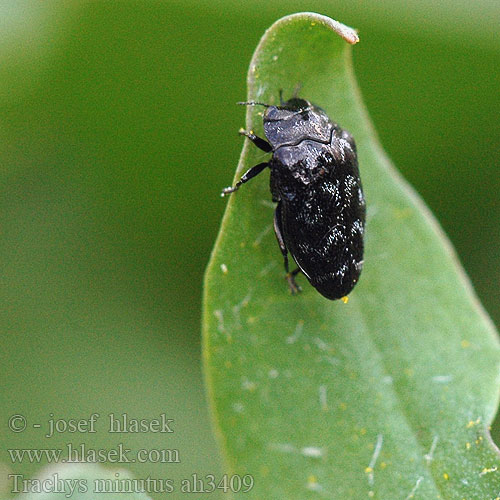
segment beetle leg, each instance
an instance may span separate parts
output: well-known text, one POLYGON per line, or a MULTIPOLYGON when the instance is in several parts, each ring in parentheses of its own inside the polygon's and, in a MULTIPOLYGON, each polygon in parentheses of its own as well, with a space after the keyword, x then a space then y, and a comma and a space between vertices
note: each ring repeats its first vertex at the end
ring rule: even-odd
POLYGON ((260 149, 266 152, 271 152, 272 150, 272 146, 265 140, 257 136, 252 132, 254 131, 247 131, 243 129, 240 129, 238 134, 246 136, 249 139, 260 149))
POLYGON ((281 200, 277 205, 274 214, 274 229, 277 240, 281 251, 285 260, 285 269, 287 273, 289 272, 288 265, 288 256, 287 258, 288 251, 286 247, 282 233, 281 222, 281 200))
POLYGON ((286 274, 286 278, 290 288, 292 295, 294 295, 301 292, 302 291, 301 287, 297 284, 295 280, 295 277, 300 271, 299 267, 293 271, 286 274))
POLYGON ((281 221, 281 202, 279 202, 275 210, 274 215, 274 229, 278 243, 284 259, 284 265, 286 273, 286 278, 290 288, 292 294, 300 293, 301 289, 300 287, 295 281, 295 277, 301 270, 298 268, 291 272, 289 270, 288 255, 288 251, 285 244, 282 232, 281 221))
POLYGON ((263 162, 251 168, 246 172, 243 175, 237 183, 232 187, 228 187, 223 189, 221 195, 223 198, 227 194, 229 194, 239 189, 241 185, 247 182, 254 177, 264 170, 265 168, 269 166, 268 162, 263 162))

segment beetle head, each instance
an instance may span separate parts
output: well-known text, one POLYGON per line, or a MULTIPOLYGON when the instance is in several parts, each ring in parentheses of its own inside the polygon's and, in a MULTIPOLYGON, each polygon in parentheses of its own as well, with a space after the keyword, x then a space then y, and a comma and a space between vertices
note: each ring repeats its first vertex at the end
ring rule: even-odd
POLYGON ((266 137, 274 149, 278 148, 285 145, 297 145, 303 140, 307 139, 324 143, 328 141, 331 136, 332 124, 324 111, 320 108, 313 105, 308 101, 300 98, 295 97, 278 106, 269 106, 266 110, 263 119, 264 130, 266 137))
POLYGON ((288 110, 297 111, 295 112, 300 111, 305 109, 311 106, 310 102, 304 99, 294 97, 283 103, 283 105, 279 106, 279 108, 288 110))

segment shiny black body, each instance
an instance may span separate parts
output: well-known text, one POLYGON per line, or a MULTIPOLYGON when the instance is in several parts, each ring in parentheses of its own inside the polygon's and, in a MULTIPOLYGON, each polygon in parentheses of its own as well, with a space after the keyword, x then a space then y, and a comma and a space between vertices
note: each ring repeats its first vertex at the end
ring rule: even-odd
POLYGON ((277 202, 274 223, 276 235, 285 260, 285 266, 292 291, 297 290, 293 277, 299 270, 303 272, 313 286, 325 297, 332 300, 342 298, 349 294, 359 279, 363 263, 363 237, 365 221, 365 204, 358 167, 356 149, 352 136, 329 119, 323 110, 302 99, 294 98, 277 106, 265 106, 263 125, 267 141, 257 137, 251 132, 241 131, 260 148, 273 154, 270 161, 255 166, 242 177, 235 187, 224 190, 223 194, 231 192, 267 167, 271 169, 270 184, 273 201, 277 202), (288 251, 300 269, 288 273, 288 251))

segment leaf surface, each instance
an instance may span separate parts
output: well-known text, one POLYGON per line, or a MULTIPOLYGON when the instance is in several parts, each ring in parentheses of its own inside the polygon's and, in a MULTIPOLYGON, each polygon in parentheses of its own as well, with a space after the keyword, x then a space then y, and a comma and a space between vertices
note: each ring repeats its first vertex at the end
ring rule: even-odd
MULTIPOLYGON (((499 453, 487 430, 497 410, 499 379, 499 345, 495 330, 476 298, 449 243, 425 205, 394 169, 378 143, 358 91, 352 68, 350 43, 356 42, 356 33, 328 18, 312 13, 300 13, 280 19, 265 33, 253 57, 248 74, 248 100, 277 104, 280 88, 287 99, 300 86, 299 95, 320 106, 356 139, 361 174, 368 208, 364 271, 347 304, 323 298, 299 275, 304 293, 291 297, 285 281, 282 258, 272 230, 273 210, 265 172, 231 195, 205 278, 203 327, 205 371, 215 424, 230 473, 251 474, 255 484, 245 498, 298 500, 319 498, 334 499, 495 499, 500 492, 499 453)), ((267 156, 246 140, 234 180, 250 167, 264 160, 267 156)), ((246 128, 262 136, 262 107, 248 107, 246 128)))

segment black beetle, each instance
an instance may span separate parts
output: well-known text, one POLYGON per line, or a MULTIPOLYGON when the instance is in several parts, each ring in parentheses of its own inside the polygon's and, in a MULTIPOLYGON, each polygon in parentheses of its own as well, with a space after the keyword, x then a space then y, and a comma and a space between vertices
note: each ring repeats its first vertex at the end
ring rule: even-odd
POLYGON ((300 270, 324 297, 333 300, 342 298, 344 302, 359 279, 363 263, 363 241, 366 207, 359 172, 355 142, 351 135, 331 120, 323 110, 304 99, 294 97, 284 103, 280 96, 281 105, 277 106, 254 102, 240 103, 247 105, 260 105, 266 108, 263 118, 263 126, 267 141, 257 136, 251 131, 240 130, 240 134, 244 135, 263 151, 272 153, 272 158, 249 169, 234 186, 223 190, 222 196, 235 191, 243 184, 261 172, 267 167, 271 169, 270 186, 273 201, 277 203, 274 218, 274 229, 284 260, 286 274, 292 293, 299 291, 294 278, 300 270), (288 265, 289 251, 299 268, 290 273, 288 265))

